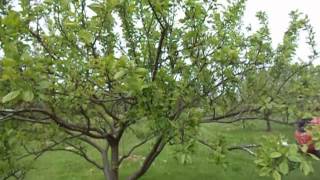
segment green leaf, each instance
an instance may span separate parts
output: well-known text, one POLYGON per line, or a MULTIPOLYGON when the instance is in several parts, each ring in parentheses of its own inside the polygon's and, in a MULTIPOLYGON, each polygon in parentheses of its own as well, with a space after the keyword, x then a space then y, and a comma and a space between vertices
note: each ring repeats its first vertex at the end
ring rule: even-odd
POLYGON ((278 171, 274 171, 272 174, 272 175, 274 179, 275 180, 281 180, 281 176, 279 172, 278 171))
POLYGON ((289 161, 285 160, 281 162, 279 166, 279 168, 280 172, 284 175, 288 174, 289 170, 288 162, 289 161))
POLYGON ((282 154, 278 152, 273 152, 270 154, 270 158, 278 158, 282 156, 282 154))
POLYGON ((320 142, 316 142, 318 143, 315 143, 315 148, 316 150, 320 150, 320 142))
POLYGON ((100 4, 96 3, 92 3, 92 4, 88 6, 89 8, 97 14, 98 14, 103 10, 103 6, 100 4))
POLYGON ((261 166, 265 166, 268 164, 265 162, 266 161, 262 159, 258 159, 253 162, 256 164, 261 166))
POLYGON ((260 169, 259 172, 259 176, 269 176, 272 169, 268 167, 264 167, 260 169))
POLYGON ((31 102, 33 100, 34 96, 33 92, 30 90, 26 90, 28 91, 24 91, 22 97, 23 100, 27 102, 31 102))
POLYGON ((272 103, 267 103, 266 106, 267 109, 272 109, 272 103))
POLYGON ((40 84, 38 84, 40 89, 45 89, 49 87, 50 86, 50 82, 45 80, 43 80, 38 83, 40 84))
POLYGON ((12 60, 15 60, 20 58, 20 54, 18 49, 17 46, 16 42, 12 41, 8 41, 10 42, 4 42, 3 47, 4 52, 6 56, 6 58, 12 58, 12 60))
POLYGON ((39 98, 45 101, 48 101, 49 99, 49 97, 43 94, 38 94, 39 98))
POLYGON ((117 62, 117 66, 120 67, 125 68, 127 64, 128 60, 128 57, 126 56, 121 56, 117 62))
POLYGON ((148 71, 144 68, 137 68, 136 71, 137 74, 144 76, 147 72, 148 71))
POLYGON ((304 144, 301 148, 301 150, 305 153, 306 153, 308 149, 308 145, 304 144))
POLYGON ((76 22, 66 21, 68 22, 64 22, 64 24, 66 27, 73 28, 77 27, 77 23, 76 22))
POLYGON ((294 154, 289 154, 288 157, 289 160, 295 162, 301 162, 301 158, 294 154))
POLYGON ((5 19, 4 17, 2 23, 6 25, 14 28, 18 27, 21 23, 21 21, 18 13, 14 11, 9 11, 7 16, 5 16, 5 19))
POLYGON ((15 60, 14 60, 10 58, 4 58, 2 61, 2 65, 5 67, 12 67, 16 65, 16 64, 15 60))
POLYGON ((79 37, 86 43, 90 43, 92 39, 92 35, 87 31, 83 30, 80 30, 79 33, 79 37))
POLYGON ((5 103, 10 101, 14 99, 20 95, 21 91, 22 90, 15 90, 17 91, 13 91, 9 93, 5 96, 2 98, 2 103, 5 103))
POLYGON ((309 175, 313 170, 311 166, 310 167, 309 163, 306 162, 308 161, 303 161, 300 165, 300 169, 301 169, 305 176, 309 175))
POLYGON ((121 70, 119 71, 114 75, 114 79, 116 79, 116 80, 121 78, 126 74, 125 70, 121 70))

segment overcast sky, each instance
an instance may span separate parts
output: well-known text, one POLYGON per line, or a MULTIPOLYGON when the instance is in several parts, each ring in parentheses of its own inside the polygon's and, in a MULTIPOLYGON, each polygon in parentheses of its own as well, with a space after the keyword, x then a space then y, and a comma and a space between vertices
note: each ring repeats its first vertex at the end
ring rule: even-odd
MULTIPOLYGON (((258 27, 258 22, 255 16, 256 12, 261 10, 266 12, 269 18, 269 22, 271 33, 272 38, 274 43, 274 46, 280 42, 281 42, 283 35, 287 28, 290 20, 289 15, 290 11, 298 9, 300 11, 308 15, 311 23, 316 33, 316 41, 319 48, 320 42, 320 0, 248 0, 247 3, 244 19, 245 24, 251 24, 254 29, 258 27)), ((300 47, 297 53, 297 56, 307 61, 307 57, 309 49, 305 44, 305 36, 301 35, 299 43, 301 47, 300 47)), ((320 59, 319 58, 313 63, 320 64, 320 59)))

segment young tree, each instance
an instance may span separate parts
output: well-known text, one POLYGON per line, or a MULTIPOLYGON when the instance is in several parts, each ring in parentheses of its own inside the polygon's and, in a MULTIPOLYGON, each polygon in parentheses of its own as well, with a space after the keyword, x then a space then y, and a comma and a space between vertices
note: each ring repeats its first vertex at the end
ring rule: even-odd
MULTIPOLYGON (((282 72, 292 60, 297 46, 296 42, 299 30, 304 29, 310 32, 310 46, 314 47, 312 28, 308 25, 308 21, 297 12, 292 12, 292 21, 282 43, 276 50, 272 49, 265 13, 257 14, 263 25, 257 32, 245 34, 241 19, 245 6, 245 0, 240 0, 225 6, 215 1, 145 0, 138 1, 130 0, 96 0, 92 1, 80 0, 54 0, 36 1, 23 0, 12 3, 1 4, 0 35, 0 43, 3 53, 0 70, 1 79, 0 83, 2 100, 0 108, 1 133, 13 137, 19 137, 24 150, 39 157, 46 151, 68 151, 76 154, 103 171, 105 178, 111 180, 119 179, 119 165, 139 147, 149 143, 151 148, 141 166, 128 179, 137 179, 146 173, 151 165, 167 144, 180 144, 188 141, 197 135, 197 128, 202 123, 214 122, 234 118, 243 118, 248 114, 266 112, 260 98, 256 93, 263 92, 262 98, 274 98, 269 93, 283 88, 278 84, 265 86, 266 82, 279 78, 285 84, 290 75, 282 77, 282 72), (126 134, 135 135, 140 141, 125 152, 120 153, 120 144, 126 134), (100 155, 100 161, 93 159, 85 149, 89 147, 94 148, 100 155), (17 134, 10 135, 14 126, 17 134), (256 79, 255 75, 264 80, 256 79)), ((6 152, 14 146, 8 146, 6 152)))

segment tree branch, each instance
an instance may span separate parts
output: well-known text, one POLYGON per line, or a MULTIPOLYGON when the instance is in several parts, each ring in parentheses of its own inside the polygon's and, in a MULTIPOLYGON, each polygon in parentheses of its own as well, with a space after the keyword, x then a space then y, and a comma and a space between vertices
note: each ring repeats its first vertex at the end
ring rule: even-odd
POLYGON ((119 161, 119 164, 121 164, 123 160, 124 160, 130 156, 135 150, 136 149, 143 145, 153 138, 155 136, 152 136, 148 137, 139 143, 135 145, 130 149, 128 153, 122 156, 119 161))
POLYGON ((57 60, 58 60, 58 59, 50 49, 40 36, 39 34, 34 32, 30 29, 28 29, 32 36, 37 39, 37 40, 49 55, 52 59, 57 60))
MULTIPOLYGON (((238 150, 242 150, 248 153, 253 156, 257 155, 249 148, 253 148, 260 147, 260 145, 252 144, 245 144, 243 145, 238 145, 232 146, 227 148, 228 151, 238 150)), ((198 142, 203 145, 210 149, 215 151, 216 149, 215 147, 211 145, 207 142, 203 140, 199 139, 197 139, 198 142)))
POLYGON ((207 123, 216 122, 220 120, 232 117, 234 117, 240 114, 244 113, 255 112, 262 108, 261 107, 257 107, 259 108, 249 109, 251 108, 235 112, 230 113, 223 115, 215 117, 217 116, 208 116, 203 118, 201 122, 202 123, 207 123))
POLYGON ((155 61, 153 70, 152 75, 152 81, 154 81, 156 77, 159 66, 159 62, 161 58, 162 50, 162 48, 165 36, 166 36, 167 31, 167 27, 165 28, 161 31, 161 34, 160 39, 158 44, 157 53, 155 61))
POLYGON ((163 149, 165 146, 167 141, 164 140, 164 136, 162 134, 157 140, 155 144, 153 145, 152 149, 147 156, 142 165, 139 169, 139 170, 134 173, 134 174, 127 178, 130 180, 135 180, 139 178, 143 175, 145 174, 145 173, 150 167, 153 162, 163 149))
POLYGON ((12 113, 16 114, 27 113, 34 113, 34 112, 42 114, 47 116, 52 120, 59 126, 72 131, 81 132, 81 133, 91 137, 101 139, 108 138, 109 135, 96 128, 91 128, 85 127, 79 124, 74 124, 70 123, 59 117, 55 114, 43 109, 34 108, 30 108, 28 109, 20 109, 16 110, 12 109, 8 109, 0 110, 1 113, 12 113), (97 133, 92 133, 95 132, 97 133))

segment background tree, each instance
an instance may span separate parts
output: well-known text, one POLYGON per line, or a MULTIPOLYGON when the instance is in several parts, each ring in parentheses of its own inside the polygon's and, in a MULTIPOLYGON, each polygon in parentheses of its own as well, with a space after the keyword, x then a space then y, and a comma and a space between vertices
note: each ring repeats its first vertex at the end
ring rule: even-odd
MULTIPOLYGON (((245 6, 245 0, 236 1, 225 6, 215 1, 160 1, 150 0, 134 1, 128 0, 120 1, 110 0, 102 1, 56 0, 36 1, 22 0, 1 5, 0 34, 1 49, 4 54, 1 60, 1 92, 2 102, 0 106, 1 122, 1 134, 10 134, 3 137, 5 142, 12 138, 18 139, 19 145, 11 146, 0 152, 6 153, 12 149, 38 157, 48 151, 66 151, 77 154, 102 171, 106 179, 115 180, 119 178, 119 165, 139 147, 147 144, 151 146, 143 163, 128 179, 137 179, 145 173, 167 144, 188 145, 198 138, 198 127, 203 123, 227 121, 248 118, 247 115, 261 115, 269 122, 275 106, 269 104, 286 96, 285 90, 290 79, 295 79, 298 85, 300 78, 294 71, 304 69, 304 65, 298 64, 292 65, 299 30, 303 29, 309 32, 310 46, 315 49, 313 33, 308 21, 297 12, 292 12, 292 21, 283 41, 276 50, 272 49, 265 13, 258 14, 262 27, 257 32, 245 34, 241 19, 245 6), (136 137, 141 141, 124 152, 119 151, 121 143, 127 135, 136 137), (92 158, 88 152, 87 148, 93 148, 101 155, 99 160, 92 158)), ((20 159, 19 154, 9 157, 20 159)), ((293 94, 304 91, 298 88, 293 94)), ((317 56, 314 50, 311 60, 317 56)), ((272 170, 269 174, 277 171, 272 170)))

